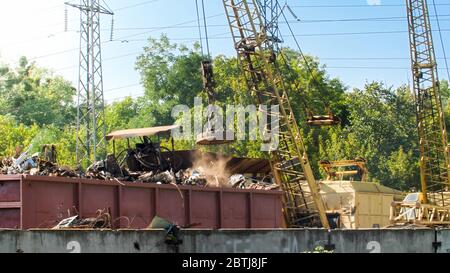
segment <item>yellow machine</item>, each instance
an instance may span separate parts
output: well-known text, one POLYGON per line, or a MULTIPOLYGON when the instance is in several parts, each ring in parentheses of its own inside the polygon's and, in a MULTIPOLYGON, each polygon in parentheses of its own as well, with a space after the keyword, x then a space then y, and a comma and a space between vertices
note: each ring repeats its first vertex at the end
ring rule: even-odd
POLYGON ((449 162, 447 136, 444 114, 441 100, 436 58, 433 45, 432 35, 427 0, 406 0, 409 28, 413 83, 417 112, 417 120, 420 145, 420 165, 421 193, 414 193, 409 195, 401 202, 392 203, 391 220, 392 224, 405 224, 409 223, 428 226, 443 225, 450 225, 450 195, 448 191, 449 181, 449 162))
POLYGON ((394 189, 378 184, 369 182, 353 181, 342 181, 337 180, 333 181, 321 181, 320 186, 321 190, 320 192, 327 208, 327 213, 334 213, 339 214, 339 227, 346 229, 371 228, 383 228, 390 225, 390 210, 392 201, 401 201, 404 197, 403 193, 394 189))
POLYGON ((367 180, 368 171, 366 165, 366 160, 362 158, 358 158, 354 160, 330 161, 321 161, 320 166, 324 169, 327 174, 327 180, 338 180, 342 181, 344 177, 352 177, 350 178, 352 181, 354 176, 360 176, 359 181, 364 182, 367 180))

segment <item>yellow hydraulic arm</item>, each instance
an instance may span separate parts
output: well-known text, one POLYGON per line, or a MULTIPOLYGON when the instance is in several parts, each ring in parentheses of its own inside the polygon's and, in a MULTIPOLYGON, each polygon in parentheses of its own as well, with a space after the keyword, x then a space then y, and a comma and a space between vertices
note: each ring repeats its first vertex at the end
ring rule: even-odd
MULTIPOLYGON (((287 90, 276 63, 276 54, 273 50, 273 40, 267 32, 257 5, 256 0, 223 0, 223 3, 240 63, 246 77, 248 88, 257 99, 257 103, 268 105, 279 105, 279 116, 280 120, 279 128, 279 146, 269 153, 275 177, 285 193, 283 206, 285 219, 289 227, 321 226, 328 229, 330 226, 327 218, 325 205, 319 192, 319 187, 314 177, 301 134, 289 101, 287 90)), ((278 115, 270 110, 268 116, 274 116, 278 115)))

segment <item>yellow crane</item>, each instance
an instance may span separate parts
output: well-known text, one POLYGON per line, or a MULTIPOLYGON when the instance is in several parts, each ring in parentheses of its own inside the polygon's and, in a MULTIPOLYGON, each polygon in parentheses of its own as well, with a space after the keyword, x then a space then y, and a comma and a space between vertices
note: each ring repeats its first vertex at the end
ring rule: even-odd
POLYGON ((267 27, 262 17, 256 0, 223 0, 223 4, 242 70, 243 69, 249 91, 253 94, 258 104, 273 105, 279 105, 279 114, 269 109, 267 115, 280 117, 280 123, 278 128, 270 128, 271 130, 278 129, 279 145, 270 152, 270 158, 275 178, 285 192, 283 206, 286 224, 290 227, 321 226, 328 229, 330 228, 325 205, 320 192, 319 186, 314 177, 299 127, 290 104, 287 87, 277 65, 277 55, 272 44, 276 42, 267 31, 267 27))
POLYGON ((408 195, 403 202, 394 203, 391 213, 391 222, 396 223, 412 223, 430 226, 435 225, 450 225, 450 192, 448 192, 449 183, 449 162, 447 136, 444 114, 442 107, 437 65, 433 43, 427 0, 406 0, 409 34, 412 72, 413 76, 413 86, 416 106, 420 153, 420 170, 421 192, 408 195))

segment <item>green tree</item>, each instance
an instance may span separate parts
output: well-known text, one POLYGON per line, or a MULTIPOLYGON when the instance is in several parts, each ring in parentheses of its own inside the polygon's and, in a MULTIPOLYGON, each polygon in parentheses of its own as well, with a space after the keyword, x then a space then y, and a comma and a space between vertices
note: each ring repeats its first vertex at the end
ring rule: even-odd
POLYGON ((202 83, 200 75, 200 65, 202 57, 197 50, 190 50, 183 45, 171 44, 166 36, 163 34, 159 40, 150 38, 148 45, 144 47, 144 53, 137 58, 136 69, 140 72, 142 84, 145 88, 145 93, 144 100, 140 100, 140 109, 141 113, 148 117, 153 117, 152 123, 147 125, 163 125, 172 124, 174 121, 171 115, 172 108, 176 105, 180 104, 192 106, 194 103, 194 98, 202 91, 202 83))
POLYGON ((0 115, 10 115, 18 122, 27 125, 47 125, 52 124, 61 127, 75 122, 76 109, 74 103, 75 89, 71 87, 70 83, 58 76, 54 76, 46 69, 39 68, 33 63, 28 63, 27 58, 21 57, 18 68, 12 69, 6 66, 0 68, 0 115))
POLYGON ((20 146, 25 149, 29 146, 39 130, 38 126, 35 125, 31 126, 27 126, 23 124, 18 124, 13 118, 6 116, 0 116, 0 135, 2 136, 0 139, 0 156, 11 156, 15 154, 16 147, 20 146))
POLYGON ((326 156, 331 160, 351 159, 357 157, 363 157, 367 160, 371 180, 396 188, 403 189, 410 187, 417 186, 419 182, 418 171, 418 138, 417 134, 414 101, 408 88, 404 86, 397 89, 387 88, 381 83, 373 82, 367 84, 363 90, 355 89, 347 95, 347 102, 349 113, 349 125, 331 132, 330 137, 321 142, 321 155, 326 156))

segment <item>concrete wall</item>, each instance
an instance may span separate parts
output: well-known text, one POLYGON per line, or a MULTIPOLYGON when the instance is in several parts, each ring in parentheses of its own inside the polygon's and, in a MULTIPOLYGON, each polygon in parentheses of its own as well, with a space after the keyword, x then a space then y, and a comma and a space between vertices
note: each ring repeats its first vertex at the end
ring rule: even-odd
MULTIPOLYGON (((179 252, 186 253, 224 252, 229 253, 298 253, 312 250, 318 246, 326 246, 332 248, 336 252, 366 253, 387 252, 445 252, 450 253, 450 230, 443 230, 437 231, 429 229, 408 230, 404 229, 393 230, 395 229, 383 230, 378 229, 364 230, 336 230, 329 232, 318 229, 297 229, 293 230, 188 230, 180 232, 183 244, 179 246, 179 252)), ((55 252, 59 253, 80 252, 84 253, 97 252, 123 252, 128 253, 175 252, 174 246, 167 246, 164 242, 165 231, 159 230, 141 231, 127 230, 116 231, 84 230, 70 230, 62 231, 40 230, 29 231, 4 230, 0 232, 0 252, 55 252)))

